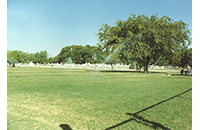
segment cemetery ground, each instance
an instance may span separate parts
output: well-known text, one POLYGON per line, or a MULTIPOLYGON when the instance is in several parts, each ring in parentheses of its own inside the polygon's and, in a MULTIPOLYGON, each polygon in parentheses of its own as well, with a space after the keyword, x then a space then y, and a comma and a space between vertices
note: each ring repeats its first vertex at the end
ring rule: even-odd
MULTIPOLYGON (((105 70, 101 71, 95 76, 94 76, 96 72, 92 70, 74 68, 71 72, 71 69, 61 68, 23 67, 21 68, 7 67, 7 128, 11 130, 31 130, 35 129, 44 130, 68 130, 72 129, 75 130, 116 129, 135 129, 140 130, 161 129, 192 129, 192 76, 179 76, 179 70, 175 70, 175 74, 167 77, 166 73, 160 73, 156 72, 147 74, 140 72, 137 73, 133 71, 111 71, 105 70)), ((173 73, 170 69, 167 73, 171 72, 173 73)))

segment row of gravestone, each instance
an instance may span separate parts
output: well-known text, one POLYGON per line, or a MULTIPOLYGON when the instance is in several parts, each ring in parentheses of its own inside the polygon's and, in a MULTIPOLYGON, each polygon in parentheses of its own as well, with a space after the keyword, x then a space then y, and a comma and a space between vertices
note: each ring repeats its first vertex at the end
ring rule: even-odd
MULTIPOLYGON (((112 67, 118 69, 123 69, 128 68, 131 66, 129 65, 123 65, 123 62, 122 64, 116 63, 118 64, 112 64, 112 66, 109 64, 97 64, 99 63, 95 64, 87 63, 83 64, 65 63, 66 64, 59 63, 61 64, 57 63, 52 63, 42 64, 36 63, 35 65, 32 61, 29 63, 16 63, 15 65, 16 67, 21 66, 42 66, 46 67, 44 66, 51 67, 76 67, 83 68, 81 67, 94 68, 110 68, 112 67)), ((167 68, 171 69, 180 68, 177 66, 158 66, 150 65, 149 68, 152 69, 162 69, 167 68)))
POLYGON ((131 66, 129 65, 123 65, 123 62, 122 64, 116 63, 118 64, 111 64, 113 65, 109 64, 94 64, 88 63, 82 64, 78 64, 70 63, 72 64, 68 63, 70 64, 66 63, 65 64, 59 63, 61 64, 57 63, 52 63, 42 64, 36 63, 35 65, 32 61, 29 63, 23 63, 25 64, 21 63, 17 63, 14 65, 19 66, 37 66, 52 67, 76 67, 83 68, 81 67, 94 68, 101 68, 99 67, 104 68, 111 68, 111 67, 120 69, 121 67, 121 69, 125 68, 129 68, 131 66))
POLYGON ((181 67, 177 66, 170 66, 172 65, 166 66, 158 66, 150 65, 149 68, 152 69, 162 69, 166 68, 171 69, 177 69, 181 67))

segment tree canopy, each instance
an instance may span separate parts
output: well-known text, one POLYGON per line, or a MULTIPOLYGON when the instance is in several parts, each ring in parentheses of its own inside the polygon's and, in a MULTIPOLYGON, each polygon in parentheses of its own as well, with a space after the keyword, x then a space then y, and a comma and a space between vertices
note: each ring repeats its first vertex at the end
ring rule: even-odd
POLYGON ((66 59, 70 57, 71 57, 73 63, 80 64, 89 63, 93 63, 93 60, 96 58, 97 59, 95 56, 97 53, 98 55, 98 51, 97 47, 88 45, 84 46, 80 45, 74 45, 70 46, 67 46, 63 48, 62 49, 59 54, 55 57, 55 61, 60 63, 61 62, 66 62, 66 59))
POLYGON ((7 62, 11 64, 12 62, 12 64, 15 63, 30 63, 31 60, 34 63, 39 63, 43 64, 44 63, 48 63, 48 55, 49 55, 46 50, 44 51, 39 52, 35 53, 30 53, 30 54, 27 52, 25 52, 16 50, 14 51, 8 51, 7 54, 7 62))
POLYGON ((167 16, 163 16, 160 18, 157 17, 157 14, 150 17, 150 18, 144 15, 139 15, 137 16, 132 14, 126 21, 118 20, 115 26, 110 26, 106 24, 103 24, 99 31, 98 35, 102 46, 107 50, 113 51, 119 44, 123 44, 121 51, 119 55, 120 60, 126 60, 128 64, 131 61, 136 61, 142 64, 144 68, 144 72, 148 72, 148 65, 151 59, 152 60, 158 59, 161 56, 165 57, 169 62, 169 64, 181 64, 182 52, 187 50, 189 45, 191 44, 190 31, 188 28, 188 25, 181 20, 179 21, 175 21, 167 16))
POLYGON ((8 52, 7 55, 7 59, 14 59, 16 60, 12 60, 10 61, 15 61, 15 63, 20 62, 21 62, 21 55, 20 51, 15 50, 15 51, 8 52))

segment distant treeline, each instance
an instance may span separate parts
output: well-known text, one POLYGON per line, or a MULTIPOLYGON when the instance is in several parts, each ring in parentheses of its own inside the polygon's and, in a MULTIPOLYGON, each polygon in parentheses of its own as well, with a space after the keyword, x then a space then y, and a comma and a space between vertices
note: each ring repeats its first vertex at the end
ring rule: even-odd
MULTIPOLYGON (((49 55, 46 50, 40 52, 32 53, 25 52, 16 50, 14 51, 7 51, 7 62, 12 64, 13 63, 30 63, 31 60, 34 63, 38 63, 42 64, 47 63, 66 63, 69 57, 71 57, 73 63, 77 64, 92 63, 103 63, 105 58, 106 58, 108 53, 95 46, 85 45, 87 46, 77 45, 73 45, 71 46, 67 46, 63 48, 62 49, 58 55, 54 57, 49 57, 50 53, 49 55)), ((118 63, 122 62, 118 59, 120 58, 112 57, 114 58, 110 58, 107 63, 110 64, 111 62, 114 63, 118 63)))
MULTIPOLYGON (((104 63, 105 59, 112 53, 108 50, 104 49, 102 49, 102 46, 98 45, 98 47, 96 46, 92 46, 88 45, 84 46, 80 45, 74 45, 70 46, 67 46, 63 48, 62 49, 58 55, 54 57, 49 57, 50 53, 49 55, 46 50, 40 52, 32 53, 25 52, 16 50, 14 51, 7 51, 7 62, 11 64, 16 63, 30 63, 31 60, 34 63, 38 63, 42 64, 47 63, 66 63, 69 57, 71 57, 72 61, 72 63, 78 64, 91 63, 104 63)), ((178 64, 175 62, 171 64, 169 62, 164 56, 160 57, 157 59, 152 59, 149 64, 164 65, 168 65, 181 66, 183 67, 187 65, 187 64, 192 65, 192 48, 191 48, 189 49, 188 49, 183 53, 181 58, 181 62, 178 64)), ((134 62, 130 59, 127 60, 127 58, 120 55, 122 52, 120 53, 116 53, 105 63, 110 64, 121 63, 126 64, 130 64, 134 62)), ((135 62, 142 67, 142 63, 135 62)))

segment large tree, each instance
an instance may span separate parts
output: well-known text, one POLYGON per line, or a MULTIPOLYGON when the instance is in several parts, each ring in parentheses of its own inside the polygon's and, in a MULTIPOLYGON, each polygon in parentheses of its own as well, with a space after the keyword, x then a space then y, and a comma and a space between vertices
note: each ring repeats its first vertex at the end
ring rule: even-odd
POLYGON ((137 16, 132 14, 126 21, 118 20, 115 26, 108 26, 107 24, 103 24, 98 33, 99 39, 103 47, 107 50, 114 51, 115 48, 121 44, 122 51, 120 56, 122 60, 125 59, 129 64, 129 60, 133 61, 142 62, 144 68, 144 72, 148 72, 148 66, 151 59, 156 59, 161 56, 166 57, 170 64, 177 63, 181 63, 181 55, 183 50, 188 47, 191 43, 190 32, 188 28, 188 25, 181 20, 179 21, 175 21, 167 16, 163 16, 160 18, 157 17, 157 14, 150 17, 150 18, 146 16, 142 15, 137 16))

